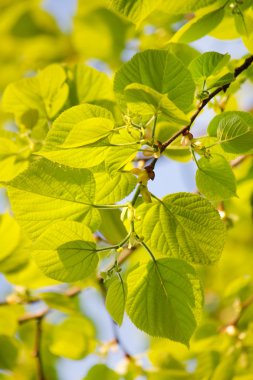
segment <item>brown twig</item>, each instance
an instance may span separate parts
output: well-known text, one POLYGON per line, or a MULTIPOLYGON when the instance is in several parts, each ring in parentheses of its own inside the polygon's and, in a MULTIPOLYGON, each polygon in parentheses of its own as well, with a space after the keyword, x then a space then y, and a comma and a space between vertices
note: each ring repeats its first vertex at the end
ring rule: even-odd
POLYGON ((41 317, 37 317, 36 322, 36 323, 35 344, 33 356, 37 359, 37 368, 38 380, 46 380, 44 373, 43 366, 41 349, 42 331, 42 324, 44 315, 39 316, 41 317))
POLYGON ((235 328, 237 327, 240 320, 244 311, 250 306, 253 304, 253 295, 251 296, 241 304, 240 313, 230 322, 220 328, 220 331, 228 331, 226 330, 230 327, 234 327, 235 328))
MULTIPOLYGON (((192 116, 190 120, 189 124, 183 127, 161 145, 160 149, 160 153, 163 153, 166 148, 175 140, 181 135, 184 135, 188 133, 192 125, 197 117, 207 104, 217 95, 222 91, 225 93, 230 86, 232 82, 229 83, 219 87, 209 94, 209 96, 202 101, 195 112, 192 116)), ((247 58, 246 59, 242 65, 234 69, 234 78, 235 79, 252 64, 253 60, 253 55, 252 55, 247 58)), ((147 171, 154 171, 155 166, 157 161, 158 161, 158 158, 154 158, 151 163, 147 166, 145 167, 147 171)))
MULTIPOLYGON (((50 310, 51 309, 47 308, 39 312, 25 314, 18 319, 19 324, 21 324, 44 317, 50 310)), ((119 258, 118 259, 118 263, 119 265, 123 264, 136 248, 134 246, 130 249, 126 247, 123 250, 120 254, 119 258)), ((74 297, 78 295, 82 292, 82 288, 77 286, 73 286, 65 291, 64 293, 60 293, 70 298, 74 297)), ((43 299, 37 298, 36 299, 32 299, 26 300, 22 302, 18 302, 18 304, 31 304, 43 301, 43 299)), ((16 303, 7 302, 9 301, 7 300, 4 301, 0 303, 0 307, 3 306, 9 306, 16 303)), ((96 280, 100 281, 102 280, 101 276, 98 275, 96 280)))
POLYGON ((248 157, 250 156, 243 155, 241 156, 240 156, 230 162, 230 166, 233 168, 237 167, 238 166, 248 157))
POLYGON ((118 346, 121 350, 125 357, 126 358, 129 360, 133 359, 132 358, 132 356, 128 351, 122 341, 119 335, 117 327, 117 325, 111 318, 113 331, 114 337, 114 341, 118 346))
POLYGON ((38 320, 42 318, 48 313, 50 309, 48 308, 45 309, 39 312, 33 313, 28 313, 20 317, 19 316, 18 322, 19 324, 23 324, 30 321, 34 320, 38 320))

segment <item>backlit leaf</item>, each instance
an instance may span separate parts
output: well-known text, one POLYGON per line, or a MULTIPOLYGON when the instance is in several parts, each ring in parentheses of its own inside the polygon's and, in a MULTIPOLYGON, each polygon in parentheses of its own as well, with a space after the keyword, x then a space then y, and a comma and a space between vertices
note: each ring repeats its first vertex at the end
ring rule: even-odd
POLYGON ((79 106, 71 107, 57 118, 48 134, 43 147, 37 154, 47 158, 52 161, 62 164, 77 168, 87 168, 99 165, 100 163, 104 161, 108 143, 105 143, 100 141, 86 147, 80 147, 65 149, 62 146, 66 140, 69 134, 77 124, 82 123, 91 118, 105 118, 111 121, 113 120, 112 114, 107 110, 101 107, 96 106, 94 105, 84 104, 79 106))
POLYGON ((64 282, 74 282, 85 278, 95 271, 99 259, 96 253, 96 244, 91 232, 85 225, 71 221, 63 221, 54 224, 47 229, 39 238, 32 247, 34 257, 37 264, 44 274, 56 280, 64 282))
POLYGON ((189 118, 165 95, 161 94, 149 87, 144 85, 134 83, 127 86, 124 91, 126 100, 130 110, 135 113, 144 115, 161 114, 170 120, 171 124, 184 124, 189 122, 189 118))
POLYGON ((79 316, 73 316, 66 319, 58 325, 54 327, 52 343, 51 343, 49 348, 51 352, 55 355, 60 356, 74 360, 79 360, 81 359, 95 348, 95 342, 94 337, 95 333, 94 328, 91 322, 87 319, 83 317, 79 316))
POLYGON ((124 91, 129 84, 138 83, 149 87, 161 94, 165 95, 182 111, 187 112, 192 104, 195 86, 190 73, 181 61, 172 54, 164 50, 148 50, 136 54, 129 62, 125 63, 115 75, 114 84, 114 88, 117 95, 123 100, 124 98, 124 91))
POLYGON ((227 54, 223 54, 225 55, 215 52, 207 52, 194 59, 189 66, 189 70, 191 71, 193 78, 196 83, 202 83, 207 80, 210 76, 216 75, 228 62, 230 58, 231 57, 227 54))
POLYGON ((192 19, 181 28, 177 32, 172 38, 170 42, 181 42, 188 43, 199 39, 209 33, 219 25, 223 18, 225 13, 223 8, 213 10, 212 12, 205 10, 205 13, 201 12, 192 19))
POLYGON ((164 197, 161 201, 157 201, 150 204, 143 204, 137 208, 137 213, 136 230, 139 236, 142 236, 150 248, 165 255, 177 257, 196 263, 209 264, 218 260, 224 245, 224 239, 225 229, 217 211, 213 208, 209 202, 197 195, 186 193, 177 193, 164 197))
POLYGON ((188 345, 191 337, 196 327, 203 301, 201 285, 194 268, 184 261, 172 258, 163 258, 155 262, 151 261, 141 265, 130 273, 127 278, 128 294, 126 309, 128 314, 132 321, 137 327, 151 335, 168 338, 188 345))
POLYGON ((209 159, 202 157, 198 162, 198 169, 196 173, 196 183, 198 188, 200 192, 210 200, 219 201, 232 197, 236 195, 236 181, 232 170, 229 164, 225 158, 220 155, 215 154, 209 159))
POLYGON ((63 148, 72 148, 79 147, 93 143, 108 136, 112 132, 114 125, 113 121, 109 119, 103 118, 91 118, 76 124, 70 132, 64 142, 61 146, 63 148))
POLYGON ((95 194, 95 181, 91 172, 86 169, 74 169, 57 165, 45 159, 41 159, 34 163, 23 173, 10 182, 8 193, 11 200, 14 213, 17 219, 32 239, 37 237, 53 222, 63 220, 74 220, 84 222, 93 229, 97 228, 100 221, 100 217, 98 211, 91 206, 94 200, 95 194))
POLYGON ((116 275, 108 281, 108 288, 106 298, 106 307, 114 321, 119 325, 121 325, 123 319, 125 307, 126 297, 126 285, 118 274, 114 274, 116 275))
POLYGON ((250 113, 239 111, 228 111, 216 116, 211 122, 208 127, 208 133, 210 136, 214 136, 218 138, 218 140, 225 152, 234 153, 245 153, 249 152, 253 150, 253 117, 250 113))

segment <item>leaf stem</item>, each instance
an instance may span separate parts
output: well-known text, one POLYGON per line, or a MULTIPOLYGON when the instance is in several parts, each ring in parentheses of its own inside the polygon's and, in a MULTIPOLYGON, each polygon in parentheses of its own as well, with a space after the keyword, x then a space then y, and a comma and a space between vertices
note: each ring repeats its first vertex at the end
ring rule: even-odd
POLYGON ((154 117, 154 119, 152 131, 152 144, 154 144, 155 135, 157 122, 157 114, 155 114, 154 117))
POLYGON ((128 207, 128 205, 127 204, 123 204, 107 205, 101 205, 91 204, 92 207, 99 209, 118 209, 128 207))
POLYGON ((141 240, 137 234, 136 233, 136 238, 139 240, 140 244, 144 247, 151 257, 154 263, 156 264, 156 260, 152 252, 149 248, 144 241, 141 240))
POLYGON ((41 350, 42 330, 42 326, 43 316, 40 316, 36 321, 35 343, 35 346, 33 355, 37 360, 37 366, 38 380, 46 380, 44 373, 42 359, 41 350))
POLYGON ((137 187, 131 202, 132 206, 134 206, 137 200, 140 193, 140 188, 141 188, 139 184, 138 187, 137 187))
POLYGON ((117 249, 123 246, 129 239, 131 235, 132 231, 130 231, 126 237, 119 243, 115 245, 110 246, 97 249, 96 248, 96 252, 99 252, 113 249, 117 249))
POLYGON ((195 154, 194 149, 191 148, 192 157, 193 157, 195 163, 199 170, 200 170, 200 168, 195 154))

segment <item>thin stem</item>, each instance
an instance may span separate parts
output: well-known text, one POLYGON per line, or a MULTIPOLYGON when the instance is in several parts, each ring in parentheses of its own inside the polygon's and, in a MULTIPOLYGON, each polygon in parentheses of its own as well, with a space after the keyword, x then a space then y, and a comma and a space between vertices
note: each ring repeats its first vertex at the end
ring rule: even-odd
POLYGON ((200 168, 195 154, 194 149, 191 148, 191 152, 195 163, 198 168, 199 170, 200 168))
POLYGON ((107 205, 100 205, 92 204, 91 207, 99 209, 118 209, 128 207, 128 205, 127 204, 123 204, 107 205))
POLYGON ((125 347, 125 346, 122 341, 119 335, 117 325, 111 318, 113 333, 115 342, 121 350, 126 358, 130 360, 132 359, 132 357, 131 355, 125 347))
POLYGON ((129 239, 132 232, 131 230, 126 237, 121 242, 116 245, 109 246, 107 247, 96 249, 96 252, 99 252, 108 250, 117 249, 123 246, 129 239))
POLYGON ((138 125, 131 121, 131 126, 132 126, 137 129, 140 130, 141 130, 141 126, 138 125))
POLYGON ((156 260, 152 252, 146 244, 145 242, 140 239, 138 235, 136 235, 136 237, 140 242, 143 247, 144 247, 151 257, 154 263, 156 263, 156 260))
POLYGON ((134 206, 137 200, 140 193, 140 185, 137 186, 139 187, 137 187, 131 202, 132 206, 134 206))
POLYGON ((249 156, 243 155, 241 156, 240 156, 230 162, 231 167, 234 168, 241 164, 247 157, 251 157, 249 156))
POLYGON ((157 121, 157 116, 155 113, 154 118, 154 119, 152 131, 152 141, 151 139, 153 145, 154 141, 156 129, 157 121))
POLYGON ((151 115, 153 116, 149 119, 145 125, 146 129, 148 127, 150 123, 154 120, 155 115, 151 115))
POLYGON ((158 202, 163 203, 162 200, 152 193, 150 193, 151 197, 152 197, 158 201, 158 202))
POLYGON ((136 142, 127 143, 117 144, 110 144, 110 146, 123 146, 138 145, 142 143, 140 141, 136 141, 136 142))
POLYGON ((48 313, 50 309, 47 308, 39 312, 35 313, 29 313, 22 316, 18 319, 19 324, 23 324, 30 321, 39 319, 43 317, 48 313))
POLYGON ((206 90, 205 89, 206 83, 206 78, 203 82, 202 91, 206 90))
POLYGON ((126 127, 124 124, 123 126, 117 127, 112 129, 111 132, 113 133, 119 130, 125 129, 126 127))
POLYGON ((206 149, 213 148, 211 147, 219 145, 223 142, 220 141, 218 141, 208 146, 205 146, 206 149))
POLYGON ((42 330, 42 326, 43 316, 42 316, 36 320, 36 324, 35 343, 34 353, 33 355, 37 360, 37 366, 38 380, 46 380, 45 376, 44 375, 43 365, 41 351, 42 330))
POLYGON ((225 331, 228 326, 232 326, 237 327, 239 323, 244 311, 253 304, 253 295, 251 295, 248 299, 241 304, 241 308, 239 313, 237 317, 229 323, 224 326, 223 325, 220 329, 221 331, 225 331))

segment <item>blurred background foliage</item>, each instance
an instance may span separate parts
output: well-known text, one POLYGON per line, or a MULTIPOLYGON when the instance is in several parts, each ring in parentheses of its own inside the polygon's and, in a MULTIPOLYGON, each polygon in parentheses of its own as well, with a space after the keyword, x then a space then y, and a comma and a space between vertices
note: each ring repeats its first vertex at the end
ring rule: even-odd
MULTIPOLYGON (((238 197, 219 205, 221 213, 228 225, 227 243, 220 262, 214 266, 199 269, 205 286, 206 302, 203 319, 193 339, 189 350, 183 346, 166 340, 149 338, 135 329, 126 316, 120 329, 112 323, 105 310, 100 282, 93 278, 71 286, 61 285, 43 276, 30 257, 27 240, 11 215, 5 193, 2 188, 0 227, 0 270, 2 274, 0 293, 0 379, 33 380, 38 378, 38 355, 41 355, 46 380, 144 379, 155 380, 195 379, 208 380, 251 380, 253 376, 253 176, 252 156, 237 163, 235 169, 238 185, 238 197), (36 339, 40 339, 41 333, 41 351, 36 353, 36 339)), ((150 48, 173 48, 185 63, 200 53, 194 48, 202 50, 217 46, 223 53, 228 52, 237 59, 237 49, 242 52, 241 57, 249 51, 253 52, 253 10, 251 1, 242 1, 243 23, 250 31, 245 33, 239 16, 232 13, 228 8, 222 21, 209 33, 213 36, 191 45, 195 47, 186 49, 179 45, 167 45, 177 29, 194 16, 207 11, 199 0, 197 8, 188 1, 158 1, 152 12, 135 24, 135 16, 127 18, 111 9, 105 0, 79 0, 78 4, 72 1, 0 0, 0 94, 8 84, 24 78, 31 78, 40 70, 53 63, 62 64, 51 69, 52 82, 57 77, 61 91, 66 91, 65 104, 56 104, 51 116, 55 117, 64 107, 85 102, 106 105, 113 110, 114 98, 110 82, 113 72, 132 56, 135 52, 150 48), (83 69, 83 63, 107 74, 99 73, 93 69, 83 69), (88 93, 82 83, 88 84, 86 74, 91 82, 88 93), (222 44, 214 38, 227 41, 222 44), (68 90, 61 86, 67 82, 68 90), (73 92, 73 86, 79 87, 73 92)), ((11 95, 16 94, 16 102, 8 105, 14 117, 0 109, 0 179, 8 180, 26 168, 33 150, 26 149, 30 142, 21 125, 35 125, 33 143, 38 145, 46 132, 44 121, 44 104, 33 114, 24 114, 26 101, 32 96, 32 82, 19 93, 22 81, 10 88, 11 95)), ((194 176, 192 167, 187 164, 176 164, 165 169, 165 158, 160 169, 169 179, 158 181, 160 194, 173 191, 173 169, 180 171, 181 165, 186 165, 182 172, 185 181, 175 179, 177 190, 194 191, 193 180, 188 178, 194 176)), ((241 81, 242 87, 239 92, 232 92, 226 106, 226 110, 239 108, 253 112, 252 80, 253 70, 249 69, 241 81)), ((198 134, 205 129, 212 115, 220 111, 219 104, 214 104, 201 117, 194 130, 198 134)), ((143 253, 141 247, 131 255, 130 263, 138 262, 143 253)), ((213 0, 202 4, 210 6, 217 2, 213 0)), ((43 88, 43 71, 39 72, 43 88)))

